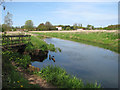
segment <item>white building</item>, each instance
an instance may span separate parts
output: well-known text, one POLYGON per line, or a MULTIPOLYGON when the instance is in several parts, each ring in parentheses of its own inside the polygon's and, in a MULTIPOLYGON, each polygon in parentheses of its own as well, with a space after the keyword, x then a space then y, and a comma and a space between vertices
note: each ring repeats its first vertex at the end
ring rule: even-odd
POLYGON ((62 30, 62 27, 56 27, 59 31, 62 30))
POLYGON ((79 30, 84 30, 82 29, 76 29, 79 30))

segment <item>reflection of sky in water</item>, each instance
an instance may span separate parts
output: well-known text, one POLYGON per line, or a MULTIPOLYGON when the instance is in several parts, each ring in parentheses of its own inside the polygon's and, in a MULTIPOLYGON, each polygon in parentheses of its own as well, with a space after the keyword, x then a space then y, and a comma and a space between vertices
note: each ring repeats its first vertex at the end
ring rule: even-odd
POLYGON ((38 62, 36 61, 32 63, 32 65, 38 67, 42 68, 43 66, 50 65, 58 65, 64 68, 69 74, 74 75, 75 75, 80 78, 84 80, 91 81, 91 82, 95 82, 95 80, 102 83, 104 87, 109 87, 107 88, 116 87, 117 89, 118 79, 118 54, 109 50, 108 50, 101 48, 89 45, 84 44, 71 41, 54 38, 49 38, 44 40, 48 43, 51 43, 55 45, 57 47, 61 48, 62 52, 60 53, 61 52, 54 53, 56 52, 50 52, 49 50, 49 54, 55 56, 56 61, 55 63, 51 60, 49 60, 49 57, 45 60, 42 62, 38 62))

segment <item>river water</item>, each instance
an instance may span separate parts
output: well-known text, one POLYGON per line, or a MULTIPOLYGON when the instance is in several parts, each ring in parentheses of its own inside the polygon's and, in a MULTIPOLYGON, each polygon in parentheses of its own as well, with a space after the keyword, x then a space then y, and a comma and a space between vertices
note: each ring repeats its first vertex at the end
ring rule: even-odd
POLYGON ((101 86, 105 88, 118 88, 118 54, 109 50, 105 49, 90 45, 80 43, 72 41, 59 39, 55 38, 47 38, 44 40, 48 43, 51 43, 58 47, 62 50, 61 52, 57 52, 57 53, 49 51, 48 54, 48 57, 50 55, 53 56, 54 54, 55 62, 51 61, 53 60, 49 60, 49 57, 46 59, 42 62, 36 61, 32 62, 32 65, 36 67, 42 68, 43 66, 50 65, 57 65, 65 69, 68 73, 69 74, 73 75, 81 79, 85 82, 90 82, 94 83, 96 81, 99 83, 101 83, 101 86))

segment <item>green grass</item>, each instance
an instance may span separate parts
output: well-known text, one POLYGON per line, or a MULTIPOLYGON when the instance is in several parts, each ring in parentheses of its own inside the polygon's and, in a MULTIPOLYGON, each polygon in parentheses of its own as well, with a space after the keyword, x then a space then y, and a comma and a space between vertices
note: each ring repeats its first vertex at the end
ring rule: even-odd
POLYGON ((54 46, 54 44, 50 44, 52 43, 48 44, 41 38, 43 37, 37 36, 39 37, 31 36, 31 42, 28 46, 27 44, 26 50, 29 51, 36 49, 39 49, 43 51, 48 51, 48 50, 57 52, 57 50, 60 51, 60 48, 54 46))
POLYGON ((42 77, 43 78, 47 80, 47 82, 48 82, 60 88, 101 88, 100 84, 98 85, 96 81, 94 84, 90 83, 84 84, 81 79, 76 78, 75 76, 73 77, 67 74, 67 72, 63 69, 57 66, 47 66, 43 68, 42 69, 40 72, 36 73, 37 75, 42 77))
POLYGON ((31 57, 28 55, 21 55, 21 54, 10 51, 5 51, 7 52, 3 52, 3 55, 7 57, 9 61, 13 61, 17 64, 19 65, 17 66, 22 66, 23 68, 27 68, 27 65, 31 63, 31 57))
POLYGON ((43 35, 51 37, 59 38, 63 39, 70 40, 83 43, 87 44, 101 47, 107 49, 120 53, 118 50, 118 42, 120 42, 120 40, 118 38, 119 34, 118 36, 118 33, 110 32, 88 32, 90 33, 82 32, 69 32, 65 33, 57 32, 49 32, 45 33, 34 33, 36 34, 43 35))
MULTIPOLYGON (((12 65, 10 61, 11 61, 9 56, 11 55, 6 55, 6 53, 3 53, 2 56, 2 88, 40 88, 39 85, 35 85, 29 84, 27 79, 24 78, 22 74, 21 75, 18 71, 14 70, 17 68, 16 67, 12 65)), ((24 62, 23 59, 22 61, 24 62)), ((11 54, 10 52, 9 54, 11 54)))

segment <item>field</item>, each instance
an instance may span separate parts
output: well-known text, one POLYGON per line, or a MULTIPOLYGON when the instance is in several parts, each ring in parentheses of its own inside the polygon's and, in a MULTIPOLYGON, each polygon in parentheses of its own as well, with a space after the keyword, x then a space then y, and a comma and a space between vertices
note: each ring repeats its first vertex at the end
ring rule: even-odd
POLYGON ((116 52, 120 53, 118 50, 118 43, 120 40, 118 39, 118 35, 119 36, 117 32, 64 32, 66 33, 60 32, 31 32, 35 34, 43 35, 51 37, 59 38, 63 39, 70 40, 83 43, 96 46, 111 50, 116 52))

